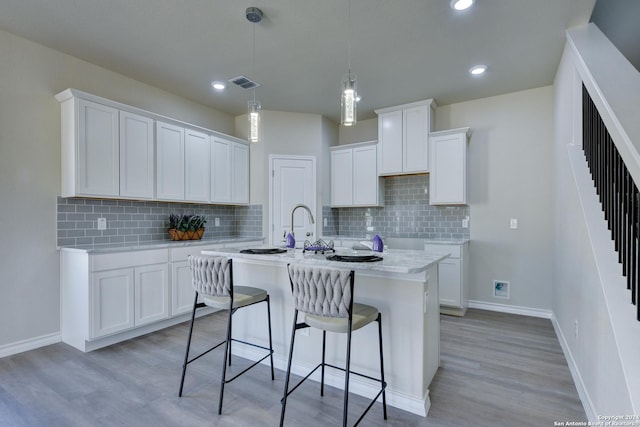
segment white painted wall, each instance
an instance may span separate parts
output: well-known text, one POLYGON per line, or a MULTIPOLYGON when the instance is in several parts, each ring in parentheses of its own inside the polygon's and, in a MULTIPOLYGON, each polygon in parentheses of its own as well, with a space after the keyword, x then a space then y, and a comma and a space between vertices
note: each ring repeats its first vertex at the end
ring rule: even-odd
POLYGON ((56 248, 56 196, 60 194, 60 106, 53 96, 69 86, 110 99, 227 133, 235 131, 233 117, 173 95, 158 89, 7 33, 0 30, 0 143, 0 221, 2 225, 0 253, 0 348, 27 340, 51 337, 59 333, 59 257, 56 248))
POLYGON ((374 140, 378 140, 378 121, 376 117, 372 119, 358 121, 355 126, 349 127, 339 126, 339 145, 361 142, 374 140))
MULTIPOLYGON (((251 144, 250 153, 251 170, 250 175, 250 204, 263 204, 263 228, 265 238, 269 235, 270 220, 269 215, 269 182, 268 178, 269 154, 287 155, 316 156, 316 179, 318 184, 315 213, 317 233, 321 232, 322 216, 322 206, 327 204, 330 199, 329 170, 329 147, 337 144, 338 138, 337 125, 319 115, 314 114, 296 113, 267 110, 262 110, 260 117, 260 142, 251 144)), ((248 130, 246 115, 236 117, 236 135, 245 138, 248 130)))
POLYGON ((551 310, 553 220, 552 203, 553 169, 551 168, 553 131, 552 125, 553 91, 551 86, 439 107, 436 112, 436 129, 442 130, 467 126, 471 127, 472 133, 468 149, 468 161, 470 221, 470 300, 546 310, 551 310), (493 279, 510 281, 511 295, 509 301, 493 297, 493 279), (516 231, 509 228, 510 218, 518 218, 519 227, 516 231))

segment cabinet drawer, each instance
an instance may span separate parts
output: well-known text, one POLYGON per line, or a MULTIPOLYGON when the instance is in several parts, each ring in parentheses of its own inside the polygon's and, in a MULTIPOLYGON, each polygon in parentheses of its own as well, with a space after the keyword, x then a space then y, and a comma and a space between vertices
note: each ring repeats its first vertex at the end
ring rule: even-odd
POLYGON ((424 251, 431 253, 440 253, 442 254, 449 253, 451 258, 461 258, 462 245, 446 244, 433 244, 425 243, 424 251))
POLYGON ((93 255, 91 257, 91 271, 99 271, 139 266, 143 265, 164 263, 168 262, 168 249, 156 249, 158 250, 140 251, 134 251, 93 255))

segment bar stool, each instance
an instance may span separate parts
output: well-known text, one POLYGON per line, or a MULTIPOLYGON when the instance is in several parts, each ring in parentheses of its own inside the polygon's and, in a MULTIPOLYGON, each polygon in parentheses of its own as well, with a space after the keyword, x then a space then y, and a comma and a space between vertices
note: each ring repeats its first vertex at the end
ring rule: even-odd
POLYGON ((234 286, 233 279, 232 259, 224 257, 202 256, 188 256, 188 262, 192 277, 192 285, 195 290, 195 296, 180 385, 179 397, 182 397, 183 388, 187 365, 225 343, 225 348, 222 366, 218 414, 222 413, 224 386, 264 360, 269 356, 271 367, 271 379, 274 380, 273 354, 270 311, 270 301, 268 293, 264 289, 242 286, 234 286), (189 353, 195 317, 196 310, 206 306, 228 311, 226 339, 189 360, 189 353), (232 316, 238 309, 266 301, 267 307, 267 313, 269 344, 268 348, 260 345, 238 340, 232 338, 232 316), (268 351, 266 355, 230 379, 226 379, 227 363, 231 365, 231 341, 239 342, 268 351), (202 303, 197 302, 200 294, 204 298, 202 303))
POLYGON ((288 269, 295 307, 288 361, 281 411, 280 426, 283 427, 287 397, 319 368, 321 368, 321 382, 320 395, 324 395, 324 382, 325 366, 343 371, 345 375, 343 414, 343 426, 347 427, 349 382, 350 374, 357 375, 380 383, 380 389, 353 426, 358 425, 378 398, 382 394, 383 412, 384 419, 387 420, 386 400, 383 359, 381 315, 377 308, 352 302, 355 275, 354 271, 289 264, 288 269), (317 328, 323 330, 322 361, 294 387, 289 391, 289 385, 296 330, 308 327, 317 328), (350 370, 351 337, 352 332, 374 321, 378 322, 380 366, 380 378, 375 378, 350 370), (326 331, 347 334, 346 364, 344 368, 325 363, 326 331), (305 322, 298 322, 298 316, 300 312, 305 314, 305 322))

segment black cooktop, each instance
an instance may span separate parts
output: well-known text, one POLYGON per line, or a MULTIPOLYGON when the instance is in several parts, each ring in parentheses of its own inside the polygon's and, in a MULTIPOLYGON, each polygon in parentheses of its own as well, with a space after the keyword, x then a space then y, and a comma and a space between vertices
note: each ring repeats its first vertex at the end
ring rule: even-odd
POLYGON ((356 262, 360 263, 365 262, 376 262, 384 260, 382 257, 375 255, 331 255, 326 257, 326 259, 331 261, 352 262, 356 262))

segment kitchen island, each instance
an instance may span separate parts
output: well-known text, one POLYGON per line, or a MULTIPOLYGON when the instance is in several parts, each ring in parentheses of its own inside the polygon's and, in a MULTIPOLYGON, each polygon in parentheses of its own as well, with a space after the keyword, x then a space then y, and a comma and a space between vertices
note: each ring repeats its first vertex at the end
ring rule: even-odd
MULTIPOLYGON (((391 250, 382 254, 383 260, 378 262, 358 263, 329 261, 324 254, 303 253, 301 249, 289 250, 285 253, 264 255, 241 253, 242 248, 224 248, 201 251, 206 255, 226 256, 233 259, 234 284, 260 287, 267 290, 271 296, 274 362, 279 369, 285 370, 294 310, 286 266, 291 262, 355 270, 355 301, 378 307, 382 315, 384 357, 388 404, 425 417, 430 407, 429 386, 439 366, 439 332, 438 263, 448 256, 410 250, 391 250)), ((379 375, 377 328, 366 327, 353 334, 351 365, 353 370, 375 377, 379 375)), ((298 331, 291 372, 297 375, 304 375, 318 363, 321 352, 321 331, 311 328, 298 331)), ((255 306, 233 318, 234 338, 267 345, 264 307, 255 306)), ((345 366, 345 335, 327 334, 327 362, 341 366, 345 366)), ((351 376, 350 392, 366 396, 375 396, 376 385, 371 381, 351 376)), ((253 348, 239 344, 233 346, 234 354, 257 361, 259 354, 253 348)), ((342 388, 344 383, 342 372, 329 370, 325 380, 331 386, 342 388)), ((337 248, 339 254, 355 254, 349 249, 337 248)))

